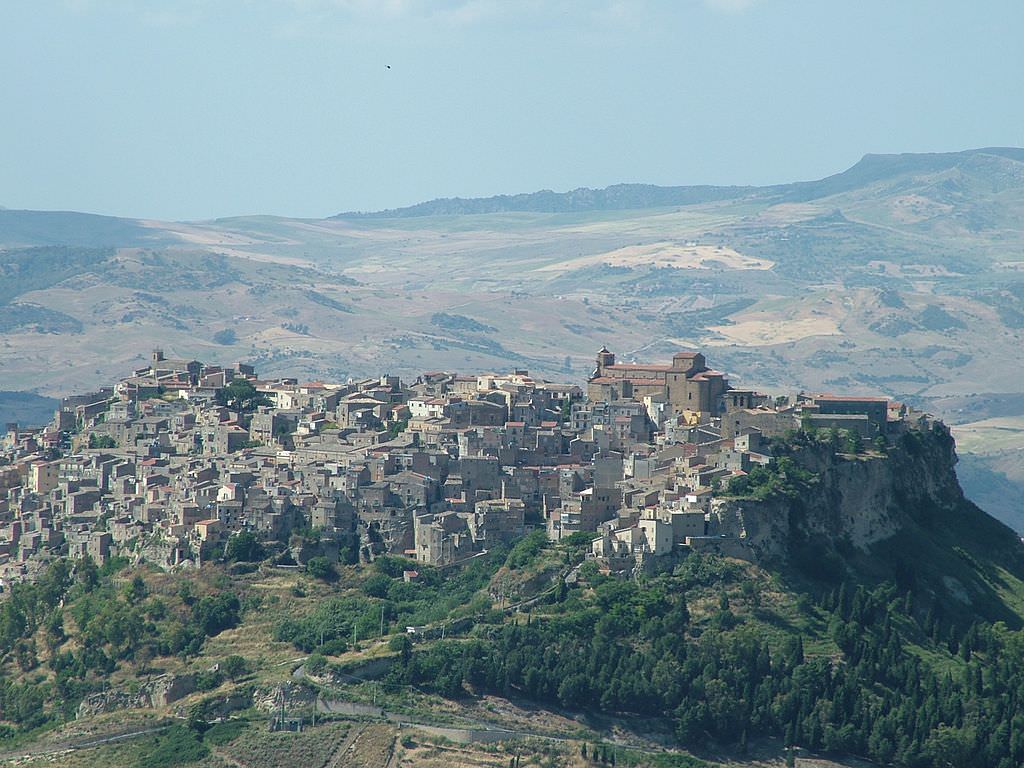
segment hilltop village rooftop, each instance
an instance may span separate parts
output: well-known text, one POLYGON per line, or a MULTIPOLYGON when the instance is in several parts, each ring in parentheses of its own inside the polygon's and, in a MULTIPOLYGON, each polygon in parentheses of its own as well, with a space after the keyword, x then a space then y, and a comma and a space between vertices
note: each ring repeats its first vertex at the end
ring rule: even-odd
POLYGON ((48 426, 35 430, 9 425, 0 442, 0 580, 30 579, 51 558, 90 556, 100 563, 116 555, 170 567, 187 567, 223 557, 228 538, 244 530, 285 549, 300 565, 313 556, 374 558, 384 552, 435 565, 451 564, 540 528, 553 540, 581 532, 593 536, 592 555, 608 568, 625 568, 719 536, 710 508, 717 487, 772 460, 768 440, 804 426, 840 430, 857 440, 887 440, 908 426, 908 409, 882 398, 800 394, 786 399, 731 387, 725 375, 708 367, 701 352, 680 351, 665 365, 621 364, 604 348, 585 387, 536 379, 523 370, 473 375, 429 371, 410 383, 391 376, 340 383, 263 380, 250 365, 221 366, 167 358, 157 349, 148 365, 102 391, 65 398, 48 426), (296 547, 292 532, 313 530, 320 534, 296 547))

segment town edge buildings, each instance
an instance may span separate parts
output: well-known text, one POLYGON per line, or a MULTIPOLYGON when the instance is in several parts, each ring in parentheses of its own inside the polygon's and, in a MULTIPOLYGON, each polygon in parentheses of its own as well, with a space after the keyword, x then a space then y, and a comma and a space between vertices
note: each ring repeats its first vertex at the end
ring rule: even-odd
POLYGON ((303 564, 312 556, 369 560, 383 553, 406 556, 420 563, 447 566, 541 529, 553 540, 580 533, 591 537, 591 556, 605 569, 621 572, 687 547, 722 546, 710 503, 728 480, 772 461, 769 439, 804 426, 843 430, 859 440, 886 440, 908 424, 908 409, 884 399, 803 394, 781 399, 731 387, 724 373, 709 368, 701 352, 678 351, 668 364, 621 363, 603 347, 585 387, 536 379, 523 370, 472 375, 428 371, 409 383, 392 376, 339 383, 261 379, 251 365, 222 366, 167 358, 156 349, 149 364, 106 389, 64 399, 50 424, 42 429, 7 428, 0 441, 0 581, 31 579, 50 558, 90 556, 101 562, 115 555, 168 567, 188 567, 222 557, 229 537, 248 530, 266 541, 278 558, 303 564))

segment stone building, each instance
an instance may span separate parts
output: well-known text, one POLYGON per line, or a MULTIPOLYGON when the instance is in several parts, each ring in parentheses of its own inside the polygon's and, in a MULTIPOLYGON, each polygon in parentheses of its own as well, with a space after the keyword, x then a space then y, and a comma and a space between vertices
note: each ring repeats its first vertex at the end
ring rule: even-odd
POLYGON ((597 366, 588 383, 588 397, 592 400, 611 400, 623 398, 641 401, 646 397, 661 396, 670 413, 692 412, 712 416, 718 416, 722 397, 729 389, 729 384, 723 373, 708 368, 703 353, 682 351, 674 354, 670 365, 648 364, 617 364, 614 354, 602 347, 597 356, 597 366))

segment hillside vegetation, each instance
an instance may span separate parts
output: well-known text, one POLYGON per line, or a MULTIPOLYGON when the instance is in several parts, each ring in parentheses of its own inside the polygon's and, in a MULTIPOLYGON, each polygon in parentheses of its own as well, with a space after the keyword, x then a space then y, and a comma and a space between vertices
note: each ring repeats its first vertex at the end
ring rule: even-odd
MULTIPOLYGON (((312 717, 312 697, 379 704, 416 720, 443 725, 496 717, 481 704, 505 700, 530 702, 554 714, 529 721, 493 721, 512 732, 560 738, 584 745, 616 727, 633 746, 635 764, 656 764, 666 739, 678 760, 739 760, 767 748, 862 757, 903 766, 1016 766, 1024 759, 1024 676, 1024 552, 1017 536, 954 492, 935 503, 908 496, 898 533, 865 551, 842 540, 813 542, 800 536, 834 514, 829 508, 806 508, 795 518, 791 556, 754 564, 697 552, 661 560, 653 572, 630 581, 603 576, 585 555, 589 537, 580 534, 553 546, 539 532, 452 570, 419 566, 420 579, 407 583, 403 559, 384 556, 369 564, 301 573, 243 561, 261 552, 230 546, 243 562, 169 574, 115 560, 99 569, 88 560, 55 562, 39 583, 14 586, 0 607, 0 714, 0 749, 27 750, 79 712, 78 703, 101 691, 131 693, 154 674, 193 674, 196 690, 167 711, 182 718, 167 731, 128 746, 96 747, 132 764, 255 765, 256 756, 300 743, 258 735, 265 716, 245 707, 286 695, 290 714, 312 717), (819 545, 817 559, 805 556, 808 543, 819 545)), ((807 498, 806 487, 829 482, 830 471, 804 472, 781 462, 734 492, 779 503, 807 498)), ((948 453, 948 435, 942 430, 913 433, 902 450, 923 457, 948 453)), ((574 752, 559 748, 549 765, 570 765, 574 752)), ((613 745, 603 759, 627 760, 629 754, 613 745)), ((858 462, 866 458, 842 454, 837 461, 858 462)), ((796 435, 805 444, 825 436, 796 435)), ((941 470, 955 489, 950 465, 941 470)), ((326 740, 317 755, 330 756, 326 740)))

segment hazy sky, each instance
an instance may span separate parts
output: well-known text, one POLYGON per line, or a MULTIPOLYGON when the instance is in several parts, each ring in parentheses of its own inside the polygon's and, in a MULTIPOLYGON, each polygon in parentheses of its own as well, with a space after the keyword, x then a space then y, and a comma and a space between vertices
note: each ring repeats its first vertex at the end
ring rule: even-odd
POLYGON ((68 209, 142 217, 193 219, 252 213, 315 216, 404 205, 432 198, 604 186, 618 182, 760 184, 821 177, 846 168, 867 152, 940 151, 991 145, 1024 145, 1024 2, 1011 0, 323 0, 0 0, 0 207, 68 209))

